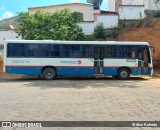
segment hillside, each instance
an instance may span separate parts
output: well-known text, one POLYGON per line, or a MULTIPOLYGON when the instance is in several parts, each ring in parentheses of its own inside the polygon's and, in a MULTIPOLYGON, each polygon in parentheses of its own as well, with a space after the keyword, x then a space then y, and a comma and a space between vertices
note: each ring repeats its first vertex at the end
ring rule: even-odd
POLYGON ((6 29, 8 24, 10 24, 14 26, 16 28, 18 25, 18 16, 14 16, 16 17, 13 17, 6 19, 0 21, 0 30, 5 30, 6 29))
POLYGON ((160 67, 160 18, 154 18, 152 19, 151 20, 151 25, 149 26, 132 27, 127 28, 122 31, 121 32, 118 36, 119 37, 115 40, 122 41, 142 41, 149 42, 150 46, 151 46, 155 47, 156 51, 156 52, 157 53, 153 54, 154 64, 157 64, 157 61, 160 67))

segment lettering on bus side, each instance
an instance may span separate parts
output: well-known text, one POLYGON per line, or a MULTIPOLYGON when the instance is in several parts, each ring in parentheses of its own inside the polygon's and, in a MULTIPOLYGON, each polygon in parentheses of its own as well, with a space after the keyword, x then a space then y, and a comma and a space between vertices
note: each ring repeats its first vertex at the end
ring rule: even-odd
POLYGON ((63 61, 59 62, 62 64, 76 64, 80 65, 82 63, 81 60, 76 60, 78 61, 63 61))
POLYGON ((28 60, 12 60, 12 63, 17 64, 30 63, 30 61, 28 60))

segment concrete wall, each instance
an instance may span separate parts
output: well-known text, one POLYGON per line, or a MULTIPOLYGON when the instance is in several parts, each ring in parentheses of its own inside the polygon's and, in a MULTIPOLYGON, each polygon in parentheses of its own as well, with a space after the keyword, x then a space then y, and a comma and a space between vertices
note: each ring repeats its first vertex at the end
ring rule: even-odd
POLYGON ((118 24, 118 15, 99 15, 98 14, 97 19, 95 23, 96 24, 100 23, 101 21, 104 25, 104 27, 105 29, 110 28, 116 27, 118 24))
POLYGON ((84 34, 86 35, 90 35, 95 32, 94 31, 95 23, 94 22, 82 22, 78 24, 83 30, 84 34))
POLYGON ((4 44, 5 40, 9 39, 7 40, 11 39, 9 40, 19 40, 17 39, 21 40, 23 38, 21 37, 15 38, 17 37, 17 33, 16 33, 13 31, 0 31, 0 44, 4 44))
POLYGON ((120 19, 133 20, 144 18, 146 16, 145 11, 145 7, 143 6, 120 6, 118 10, 119 13, 119 17, 120 19))
POLYGON ((73 12, 79 12, 83 14, 83 21, 94 21, 94 10, 92 5, 88 4, 75 3, 71 3, 69 4, 64 4, 58 5, 48 6, 33 8, 29 8, 28 10, 30 14, 34 14, 36 11, 40 10, 46 12, 54 12, 58 10, 63 10, 61 9, 67 8, 71 10, 73 12))
POLYGON ((79 26, 82 27, 83 31, 85 34, 86 35, 90 35, 95 32, 94 31, 95 26, 99 23, 103 23, 104 25, 104 27, 105 29, 110 28, 116 27, 118 24, 118 15, 97 15, 96 17, 96 21, 94 22, 83 22, 79 23, 79 26))

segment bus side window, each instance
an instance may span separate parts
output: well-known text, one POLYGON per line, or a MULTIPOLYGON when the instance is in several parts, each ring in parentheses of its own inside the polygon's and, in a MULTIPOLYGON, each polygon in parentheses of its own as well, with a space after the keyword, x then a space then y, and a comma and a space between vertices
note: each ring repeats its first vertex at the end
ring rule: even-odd
POLYGON ((50 51, 51 54, 51 57, 59 57, 60 55, 60 45, 51 45, 50 49, 51 53, 50 51))
POLYGON ((118 46, 114 46, 116 45, 112 46, 112 58, 118 58, 118 56, 117 52, 118 46))
POLYGON ((92 46, 88 45, 87 44, 86 53, 87 58, 91 58, 92 56, 92 46))
POLYGON ((50 51, 49 53, 50 49, 50 45, 46 44, 42 44, 41 46, 42 56, 45 57, 49 57, 50 55, 50 51))
POLYGON ((146 48, 145 48, 143 52, 143 56, 145 57, 143 57, 144 61, 148 62, 148 52, 146 48))
POLYGON ((136 54, 135 49, 132 49, 131 52, 131 58, 135 59, 136 58, 136 54))
POLYGON ((139 55, 137 56, 139 60, 143 60, 143 53, 144 47, 140 47, 142 46, 138 47, 138 53, 137 54, 139 55))
POLYGON ((80 45, 71 45, 71 57, 75 58, 79 58, 80 56, 80 45))
POLYGON ((124 57, 124 47, 125 46, 121 45, 119 47, 119 57, 124 57))
POLYGON ((40 52, 39 49, 39 45, 37 44, 28 44, 28 56, 33 57, 39 56, 40 52))
POLYGON ((136 50, 135 46, 128 46, 128 58, 135 59, 136 57, 136 50))
POLYGON ((26 48, 25 49, 25 44, 24 43, 20 44, 21 43, 18 44, 14 43, 10 43, 6 46, 8 47, 7 54, 8 57, 22 57, 26 56, 25 50, 26 48))
POLYGON ((8 57, 12 57, 16 56, 16 44, 10 43, 7 45, 8 50, 7 51, 7 55, 8 57))
POLYGON ((109 45, 105 47, 104 56, 106 58, 111 58, 112 56, 112 47, 113 46, 109 45))
POLYGON ((70 45, 62 45, 62 57, 70 57, 71 50, 70 49, 70 45))
POLYGON ((92 46, 90 45, 82 45, 82 57, 85 58, 91 58, 92 56, 92 46))

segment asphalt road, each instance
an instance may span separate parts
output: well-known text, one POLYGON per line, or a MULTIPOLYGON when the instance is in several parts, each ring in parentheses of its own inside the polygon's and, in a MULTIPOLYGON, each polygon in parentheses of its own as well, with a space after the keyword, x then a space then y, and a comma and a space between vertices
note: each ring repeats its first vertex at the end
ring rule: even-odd
MULTIPOLYGON (((123 81, 119 80, 114 80, 110 78, 59 78, 52 81, 40 80, 36 78, 20 78, 18 79, 6 79, 0 80, 0 120, 2 121, 6 120, 19 121, 80 121, 156 121, 160 121, 160 78, 132 78, 128 80, 123 81)), ((145 128, 135 128, 142 130, 145 128)), ((86 128, 89 129, 97 129, 95 128, 86 128)), ((109 128, 112 129, 119 129, 117 128, 109 128)), ((79 129, 83 130, 83 128, 79 128, 79 129)), ((149 130, 154 128, 148 128, 149 130)), ((106 128, 101 128, 103 130, 106 128)))

